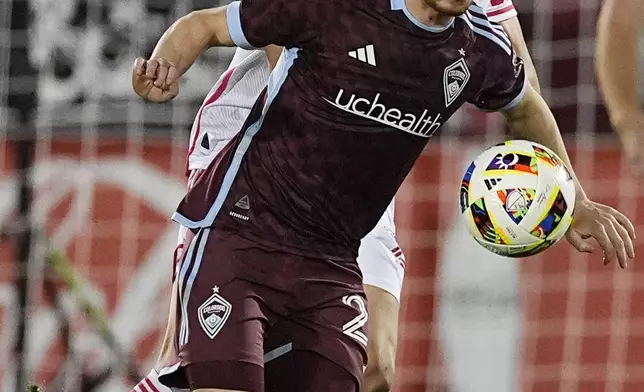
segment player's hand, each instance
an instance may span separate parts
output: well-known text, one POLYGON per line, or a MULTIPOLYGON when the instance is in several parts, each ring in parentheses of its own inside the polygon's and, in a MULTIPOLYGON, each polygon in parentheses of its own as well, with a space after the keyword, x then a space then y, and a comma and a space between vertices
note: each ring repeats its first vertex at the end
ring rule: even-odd
POLYGON ((634 171, 639 175, 644 175, 644 112, 638 111, 623 117, 615 126, 620 136, 623 148, 626 155, 632 165, 634 171))
POLYGON ((593 248, 587 239, 594 238, 603 250, 604 256, 604 266, 616 260, 622 268, 626 268, 628 260, 635 257, 633 240, 635 239, 635 228, 628 218, 614 208, 587 200, 583 200, 576 205, 572 225, 566 235, 571 245, 581 252, 593 253, 593 248))
POLYGON ((159 103, 167 102, 177 96, 179 89, 178 81, 179 77, 178 71, 175 65, 163 59, 156 59, 146 60, 138 57, 135 61, 132 72, 132 86, 137 95, 148 101, 159 103))

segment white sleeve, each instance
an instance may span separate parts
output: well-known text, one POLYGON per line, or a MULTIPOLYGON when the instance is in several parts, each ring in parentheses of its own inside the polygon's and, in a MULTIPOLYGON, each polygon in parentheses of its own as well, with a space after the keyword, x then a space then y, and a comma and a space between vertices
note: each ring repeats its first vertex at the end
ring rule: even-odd
POLYGON ((395 238, 394 209, 394 202, 393 200, 373 230, 362 239, 359 249, 358 263, 363 275, 363 284, 366 284, 378 287, 390 293, 400 302, 405 266, 404 255, 395 238))
POLYGON ((515 8, 512 0, 476 0, 475 3, 485 10, 489 20, 498 23, 502 22, 513 17, 517 16, 517 12, 515 8))
POLYGON ((229 69, 237 66, 254 52, 254 50, 248 50, 241 48, 238 47, 235 52, 233 57, 229 65, 229 69))

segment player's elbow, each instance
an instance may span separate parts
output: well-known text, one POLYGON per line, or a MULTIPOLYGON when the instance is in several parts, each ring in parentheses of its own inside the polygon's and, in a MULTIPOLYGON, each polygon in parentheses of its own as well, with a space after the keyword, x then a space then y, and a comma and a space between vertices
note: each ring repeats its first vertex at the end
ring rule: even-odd
POLYGON ((386 361, 380 360, 372 362, 370 361, 365 371, 363 381, 363 390, 367 392, 387 392, 391 389, 395 379, 395 359, 387 360, 386 361))

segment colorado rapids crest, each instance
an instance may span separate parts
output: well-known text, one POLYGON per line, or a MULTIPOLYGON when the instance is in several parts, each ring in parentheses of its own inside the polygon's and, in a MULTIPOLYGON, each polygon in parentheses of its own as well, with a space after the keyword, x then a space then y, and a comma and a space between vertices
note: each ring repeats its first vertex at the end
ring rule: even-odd
POLYGON ((212 339, 219 333, 230 315, 233 306, 219 294, 217 288, 213 289, 214 294, 207 299, 198 309, 198 319, 201 326, 204 331, 209 338, 212 339))
POLYGON ((448 107, 454 102, 464 89, 470 77, 470 72, 464 59, 461 58, 444 69, 443 81, 445 102, 445 106, 448 107))

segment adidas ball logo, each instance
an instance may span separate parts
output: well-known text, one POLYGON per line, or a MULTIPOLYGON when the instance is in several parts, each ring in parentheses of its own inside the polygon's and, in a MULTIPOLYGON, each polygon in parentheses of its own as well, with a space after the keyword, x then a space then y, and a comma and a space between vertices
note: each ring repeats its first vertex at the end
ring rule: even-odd
POLYGON ((499 183, 501 182, 502 178, 497 178, 493 179, 486 179, 485 178, 484 183, 489 191, 490 190, 499 183))

